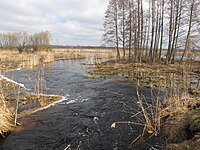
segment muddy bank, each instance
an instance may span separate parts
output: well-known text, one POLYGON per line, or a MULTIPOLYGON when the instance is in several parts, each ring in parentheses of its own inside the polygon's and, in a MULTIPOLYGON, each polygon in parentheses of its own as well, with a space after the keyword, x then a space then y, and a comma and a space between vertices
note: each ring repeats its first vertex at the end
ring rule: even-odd
POLYGON ((199 150, 200 148, 200 105, 198 104, 197 104, 189 111, 185 113, 177 113, 172 116, 173 117, 166 118, 162 127, 161 134, 166 141, 167 145, 165 149, 168 150, 181 150, 185 149, 194 150, 199 150))

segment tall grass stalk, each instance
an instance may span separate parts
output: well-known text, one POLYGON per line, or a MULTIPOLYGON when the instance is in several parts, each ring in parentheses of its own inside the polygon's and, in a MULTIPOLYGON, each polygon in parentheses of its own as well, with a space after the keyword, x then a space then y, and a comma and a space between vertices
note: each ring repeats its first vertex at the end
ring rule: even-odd
POLYGON ((43 64, 41 61, 40 64, 39 64, 37 69, 36 72, 35 77, 36 75, 36 79, 32 79, 30 76, 28 77, 30 82, 32 85, 34 92, 33 90, 34 94, 35 94, 39 96, 41 94, 45 94, 43 93, 44 91, 45 82, 44 75, 44 71, 43 64))
MULTIPOLYGON (((157 97, 153 98, 151 102, 147 102, 147 101, 144 96, 140 95, 139 92, 138 85, 137 88, 137 95, 138 105, 141 111, 141 115, 143 120, 142 121, 144 125, 145 129, 146 130, 151 134, 155 134, 157 135, 159 133, 161 124, 161 107, 162 105, 159 98, 157 97)), ((152 98, 153 96, 153 94, 152 92, 152 98)))
POLYGON ((151 100, 147 100, 141 93, 140 95, 139 86, 139 82, 136 86, 136 102, 134 102, 137 106, 138 109, 131 108, 131 114, 134 114, 130 117, 135 120, 133 121, 124 121, 114 122, 111 126, 111 128, 116 128, 117 126, 117 124, 130 124, 142 126, 143 128, 139 134, 132 142, 130 145, 131 148, 135 143, 137 143, 143 136, 144 138, 145 133, 148 133, 151 138, 154 134, 156 137, 159 133, 161 128, 161 121, 163 113, 163 108, 161 100, 162 99, 158 97, 162 94, 160 92, 156 93, 151 89, 151 100))
POLYGON ((17 102, 15 112, 15 122, 14 120, 16 126, 17 124, 18 113, 19 105, 19 99, 20 91, 20 87, 18 90, 17 98, 17 102))
POLYGON ((0 60, 4 62, 11 63, 12 67, 19 67, 32 68, 36 66, 40 63, 40 59, 43 58, 44 58, 44 63, 52 62, 56 59, 54 59, 54 55, 55 53, 51 51, 41 51, 33 53, 19 53, 15 51, 11 50, 3 50, 1 51, 0 52, 0 60))

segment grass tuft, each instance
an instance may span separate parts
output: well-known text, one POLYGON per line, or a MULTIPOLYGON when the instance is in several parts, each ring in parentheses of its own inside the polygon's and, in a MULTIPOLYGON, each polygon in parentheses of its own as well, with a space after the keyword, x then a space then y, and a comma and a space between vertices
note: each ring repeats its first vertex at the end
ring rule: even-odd
POLYGON ((1 120, 0 129, 0 134, 4 139, 5 137, 6 134, 11 132, 15 129, 14 116, 13 114, 2 97, 1 95, 0 102, 0 122, 1 120))

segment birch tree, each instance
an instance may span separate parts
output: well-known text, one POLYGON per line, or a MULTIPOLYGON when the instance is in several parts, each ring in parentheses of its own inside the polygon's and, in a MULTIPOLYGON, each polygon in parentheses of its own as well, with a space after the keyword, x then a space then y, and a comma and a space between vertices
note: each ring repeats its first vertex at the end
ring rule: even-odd
POLYGON ((119 23, 118 16, 118 1, 116 0, 110 0, 105 14, 103 27, 104 27, 103 41, 105 44, 106 45, 112 46, 116 47, 117 53, 117 58, 120 59, 119 42, 119 30, 118 21, 119 23))

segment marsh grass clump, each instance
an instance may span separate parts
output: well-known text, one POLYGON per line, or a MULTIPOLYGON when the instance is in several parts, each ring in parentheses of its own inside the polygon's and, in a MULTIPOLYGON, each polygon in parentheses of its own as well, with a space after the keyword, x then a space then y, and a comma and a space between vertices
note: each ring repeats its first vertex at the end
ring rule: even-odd
POLYGON ((181 96, 175 95, 170 97, 169 97, 162 102, 163 110, 162 114, 163 118, 166 117, 170 117, 177 114, 184 114, 190 111, 199 107, 199 103, 200 99, 197 97, 192 97, 188 95, 181 96))
POLYGON ((47 63, 55 61, 54 60, 54 53, 50 51, 38 51, 40 52, 30 53, 26 53, 18 54, 18 58, 19 57, 16 61, 19 61, 19 66, 21 67, 30 68, 28 67, 32 68, 40 64, 42 59, 43 63, 47 63))
POLYGON ((0 123, 1 121, 0 128, 0 135, 3 137, 5 137, 6 134, 11 132, 14 131, 15 127, 15 121, 14 121, 15 119, 13 114, 9 108, 9 107, 6 103, 2 98, 1 96, 0 101, 0 123))

